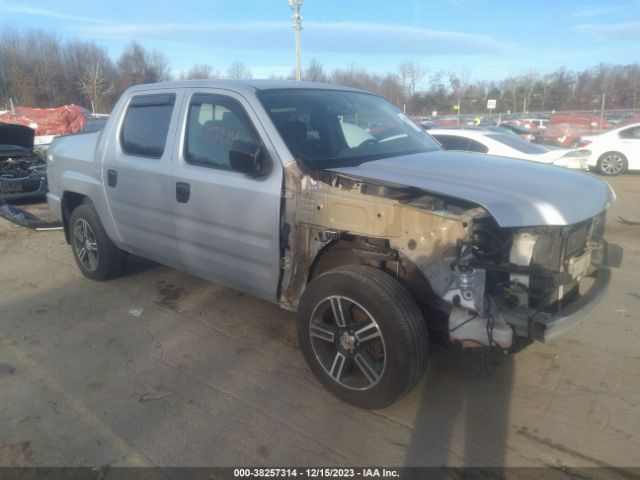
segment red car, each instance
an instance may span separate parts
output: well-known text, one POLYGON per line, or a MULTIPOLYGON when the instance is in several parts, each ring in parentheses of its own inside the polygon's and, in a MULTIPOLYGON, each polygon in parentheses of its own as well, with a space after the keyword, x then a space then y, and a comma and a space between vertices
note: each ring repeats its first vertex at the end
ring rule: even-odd
POLYGON ((553 115, 550 120, 547 128, 544 132, 544 142, 562 147, 578 146, 577 145, 581 136, 596 134, 613 127, 614 125, 599 116, 591 115, 553 115))

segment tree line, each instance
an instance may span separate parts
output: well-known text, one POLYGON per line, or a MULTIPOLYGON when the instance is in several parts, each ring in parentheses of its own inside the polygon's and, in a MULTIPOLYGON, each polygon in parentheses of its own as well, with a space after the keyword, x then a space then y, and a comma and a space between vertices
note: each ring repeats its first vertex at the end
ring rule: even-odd
MULTIPOLYGON (((471 72, 464 69, 458 72, 431 71, 428 66, 409 61, 401 63, 395 71, 384 74, 373 73, 354 64, 327 71, 319 61, 311 59, 303 70, 303 80, 343 84, 372 91, 383 96, 412 115, 430 115, 435 110, 441 115, 456 113, 485 113, 488 98, 497 100, 496 113, 518 113, 544 111, 598 111, 604 104, 607 109, 626 109, 637 110, 640 106, 640 64, 616 65, 602 64, 580 71, 572 71, 562 67, 549 74, 541 74, 532 70, 497 81, 471 80, 471 72)), ((52 33, 40 30, 22 32, 5 28, 0 35, 0 109, 9 109, 11 104, 45 108, 72 103, 82 105, 99 113, 108 113, 122 92, 132 85, 165 81, 173 79, 196 79, 219 78, 244 79, 253 77, 251 70, 239 60, 234 62, 223 72, 208 64, 195 64, 187 71, 173 75, 168 58, 161 52, 147 49, 133 40, 116 60, 112 60, 104 47, 91 40, 63 39, 52 33)), ((272 78, 294 78, 293 70, 289 76, 272 78)))
POLYGON ((303 79, 343 84, 372 91, 384 96, 409 114, 429 116, 435 111, 440 115, 457 113, 480 114, 487 112, 486 106, 489 99, 496 99, 496 113, 512 113, 570 111, 599 111, 603 104, 607 110, 640 110, 640 64, 620 65, 601 64, 581 71, 572 71, 562 67, 549 74, 541 74, 531 70, 523 74, 510 76, 498 81, 470 81, 470 71, 453 72, 431 71, 426 66, 411 62, 400 63, 396 72, 379 75, 353 65, 326 73, 318 62, 312 60, 303 73, 303 79))

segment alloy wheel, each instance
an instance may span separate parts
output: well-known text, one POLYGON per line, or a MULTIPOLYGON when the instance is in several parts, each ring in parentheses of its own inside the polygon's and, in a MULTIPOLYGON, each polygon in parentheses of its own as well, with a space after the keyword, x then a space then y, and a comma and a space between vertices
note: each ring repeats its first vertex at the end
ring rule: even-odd
POLYGON ((605 174, 612 175, 616 175, 622 172, 624 168, 624 159, 620 155, 613 153, 604 156, 600 161, 600 167, 605 174))
POLYGON ((98 247, 94 232, 88 222, 85 219, 81 218, 76 221, 73 230, 73 241, 74 247, 77 257, 84 268, 88 271, 94 272, 98 266, 98 247))
POLYGON ((314 309, 309 326, 309 332, 312 348, 319 363, 327 374, 336 382, 344 387, 355 390, 367 390, 375 386, 383 376, 387 361, 386 349, 381 329, 371 314, 363 307, 355 301, 343 296, 330 296, 321 301, 314 309))

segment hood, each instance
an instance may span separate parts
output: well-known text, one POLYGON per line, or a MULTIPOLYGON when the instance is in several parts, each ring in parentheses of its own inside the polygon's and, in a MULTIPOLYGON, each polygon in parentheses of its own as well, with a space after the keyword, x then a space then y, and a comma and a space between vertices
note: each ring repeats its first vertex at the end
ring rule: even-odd
POLYGON ((502 227, 523 227, 547 225, 570 225, 594 216, 602 211, 615 200, 615 194, 608 184, 593 175, 533 162, 464 152, 439 151, 377 160, 363 163, 358 166, 334 168, 328 170, 353 177, 417 188, 430 193, 461 199, 484 207, 502 227))
POLYGON ((33 150, 34 144, 35 130, 23 125, 4 123, 0 123, 0 145, 10 145, 22 147, 29 150, 33 150))

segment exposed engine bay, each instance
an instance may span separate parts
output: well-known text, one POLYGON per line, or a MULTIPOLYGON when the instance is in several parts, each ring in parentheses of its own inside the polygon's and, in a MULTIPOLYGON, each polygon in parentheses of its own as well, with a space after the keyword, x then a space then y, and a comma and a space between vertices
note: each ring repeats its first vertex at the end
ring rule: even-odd
POLYGON ((452 307, 449 319, 450 339, 464 343, 482 338, 481 342, 506 348, 511 346, 514 334, 521 337, 532 337, 532 322, 536 317, 558 312, 580 297, 580 284, 596 271, 602 260, 604 247, 602 237, 604 229, 605 212, 576 225, 564 227, 533 227, 529 229, 500 229, 491 219, 483 218, 476 219, 473 223, 471 240, 458 242, 457 255, 452 262, 455 281, 445 293, 444 298, 452 307))
POLYGON ((557 313, 580 297, 580 288, 598 269, 603 257, 605 212, 573 225, 501 228, 485 208, 461 200, 430 194, 415 188, 385 185, 329 172, 300 173, 295 167, 286 171, 288 185, 296 185, 299 191, 285 191, 283 232, 288 235, 294 227, 299 230, 291 239, 297 239, 297 245, 285 238, 282 245, 284 262, 281 302, 294 308, 301 291, 307 282, 336 265, 345 262, 369 264, 385 270, 399 279, 425 311, 425 318, 437 327, 437 317, 442 318, 440 328, 449 341, 467 347, 495 347, 506 349, 513 348, 516 338, 534 338, 535 323, 557 313))
POLYGON ((40 196, 46 194, 46 163, 32 152, 16 147, 0 146, 0 196, 5 199, 13 199, 40 196))
POLYGON ((44 196, 47 190, 46 171, 46 162, 33 152, 35 131, 28 127, 21 125, 0 123, 0 197, 6 200, 14 200, 44 196))

